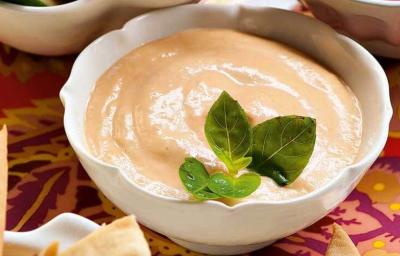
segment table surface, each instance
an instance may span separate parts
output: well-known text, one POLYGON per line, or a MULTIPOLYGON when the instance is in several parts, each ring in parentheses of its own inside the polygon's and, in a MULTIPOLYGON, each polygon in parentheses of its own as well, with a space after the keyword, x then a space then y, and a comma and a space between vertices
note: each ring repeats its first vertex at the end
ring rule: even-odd
MULTIPOLYGON (((9 189, 7 215, 7 230, 22 231, 34 229, 63 212, 73 212, 89 218, 98 223, 108 222, 125 215, 100 192, 79 163, 67 140, 62 124, 63 108, 58 96, 58 92, 67 78, 75 56, 53 58, 30 55, 0 44, 0 124, 7 124, 9 131, 9 189)), ((335 222, 343 226, 364 256, 400 256, 400 61, 384 59, 379 59, 389 78, 392 102, 395 113, 391 122, 389 139, 382 154, 349 197, 328 215, 312 226, 250 255, 268 255, 283 256, 287 255, 308 256, 324 255, 331 233, 331 224, 335 222)), ((201 255, 189 251, 173 243, 163 236, 143 227, 151 248, 153 255, 163 256, 178 255, 201 255)))

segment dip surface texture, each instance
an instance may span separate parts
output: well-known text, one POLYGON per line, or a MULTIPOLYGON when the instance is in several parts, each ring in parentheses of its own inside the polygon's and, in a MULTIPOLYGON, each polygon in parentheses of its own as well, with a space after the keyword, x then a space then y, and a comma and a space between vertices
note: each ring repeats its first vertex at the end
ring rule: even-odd
POLYGON ((246 112, 252 125, 280 115, 298 115, 315 117, 317 121, 317 138, 314 152, 307 167, 294 183, 285 187, 280 187, 267 177, 262 177, 262 184, 251 196, 241 200, 259 200, 276 201, 294 198, 319 188, 338 175, 344 167, 354 162, 361 142, 362 118, 358 102, 349 88, 333 73, 298 51, 277 42, 230 30, 216 29, 198 29, 184 31, 135 49, 122 58, 100 77, 89 101, 85 125, 88 148, 96 157, 123 170, 137 184, 150 192, 176 198, 189 199, 189 194, 185 192, 178 175, 179 167, 187 156, 193 156, 202 161, 210 172, 223 167, 209 147, 204 134, 204 123, 210 107, 224 89, 233 97, 237 99, 246 112))

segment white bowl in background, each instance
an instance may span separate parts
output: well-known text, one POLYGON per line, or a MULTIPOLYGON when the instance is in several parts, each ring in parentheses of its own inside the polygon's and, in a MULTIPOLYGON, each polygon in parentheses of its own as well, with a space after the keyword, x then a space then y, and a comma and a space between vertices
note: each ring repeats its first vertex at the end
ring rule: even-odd
POLYGON ((127 214, 135 214, 141 223, 192 250, 217 255, 245 253, 265 246, 276 240, 294 233, 317 221, 345 199, 379 155, 387 139, 389 122, 392 115, 387 78, 379 63, 367 51, 354 41, 337 33, 328 26, 310 17, 283 10, 233 5, 186 5, 153 12, 136 18, 128 22, 122 29, 110 32, 102 36, 87 47, 78 57, 72 69, 71 75, 60 93, 61 99, 65 107, 64 124, 68 138, 86 171, 107 197, 127 214), (122 170, 96 159, 87 148, 84 129, 86 108, 92 91, 98 78, 119 59, 133 49, 147 42, 161 38, 182 30, 199 27, 216 28, 229 28, 270 38, 296 48, 312 57, 335 72, 348 84, 359 99, 363 113, 363 134, 359 156, 355 163, 341 171, 337 177, 324 187, 299 198, 277 202, 244 202, 234 206, 229 206, 217 201, 198 202, 179 200, 156 195, 144 190, 130 180, 122 170))
POLYGON ((5 243, 3 256, 31 256, 35 255, 54 241, 58 241, 61 250, 67 249, 68 247, 89 234, 99 227, 99 225, 85 218, 75 214, 69 213, 64 213, 59 215, 47 223, 34 230, 26 232, 17 232, 5 231, 4 238, 5 243))
POLYGON ((38 7, 24 6, 0 1, 0 41, 15 48, 28 52, 43 55, 60 55, 76 53, 83 49, 86 45, 99 36, 107 32, 120 27, 128 20, 140 14, 142 14, 150 10, 184 3, 193 2, 193 0, 76 0, 66 4, 47 7, 38 7))
POLYGON ((305 2, 315 16, 320 20, 325 22, 340 32, 353 38, 358 41, 368 49, 375 54, 382 56, 394 58, 400 58, 400 3, 399 1, 383 0, 301 0, 305 2))

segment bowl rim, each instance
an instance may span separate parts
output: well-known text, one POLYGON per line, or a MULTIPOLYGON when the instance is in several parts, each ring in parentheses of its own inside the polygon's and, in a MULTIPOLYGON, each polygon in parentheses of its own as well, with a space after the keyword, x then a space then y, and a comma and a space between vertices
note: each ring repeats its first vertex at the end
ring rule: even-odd
POLYGON ((234 211, 256 205, 284 205, 301 203, 304 201, 311 200, 328 191, 342 177, 350 172, 359 172, 362 167, 367 165, 378 156, 383 149, 388 137, 389 129, 389 125, 393 112, 390 100, 388 80, 383 69, 376 59, 364 48, 360 44, 346 36, 342 35, 338 33, 327 25, 313 18, 290 11, 267 7, 251 7, 238 4, 228 5, 209 4, 205 5, 188 4, 186 5, 153 11, 136 17, 127 22, 121 29, 112 31, 101 36, 86 47, 77 58, 74 63, 69 77, 60 92, 60 98, 65 108, 64 117, 64 125, 66 134, 72 147, 87 159, 95 163, 108 169, 108 171, 116 171, 122 178, 139 191, 153 197, 171 202, 181 203, 201 203, 221 208, 230 211, 234 211), (107 38, 112 38, 114 34, 129 34, 131 25, 145 18, 180 9, 183 11, 192 11, 196 8, 207 11, 222 10, 228 15, 239 13, 241 8, 250 9, 256 9, 264 11, 273 10, 278 12, 282 12, 282 15, 299 15, 304 19, 313 20, 316 26, 322 26, 331 31, 336 38, 356 50, 358 55, 363 56, 370 65, 371 72, 375 72, 381 82, 379 86, 385 96, 381 100, 384 107, 385 111, 381 125, 381 131, 374 142, 373 149, 369 150, 364 156, 356 162, 344 168, 338 176, 328 182, 322 187, 304 195, 286 200, 274 201, 244 201, 234 205, 228 205, 219 201, 209 200, 199 202, 191 200, 179 199, 157 194, 147 190, 137 184, 123 171, 117 167, 102 161, 90 153, 84 142, 80 143, 76 143, 77 139, 73 140, 68 128, 73 126, 69 121, 71 118, 71 109, 69 101, 71 97, 69 91, 74 77, 78 75, 81 64, 86 57, 86 53, 96 46, 99 42, 107 38))

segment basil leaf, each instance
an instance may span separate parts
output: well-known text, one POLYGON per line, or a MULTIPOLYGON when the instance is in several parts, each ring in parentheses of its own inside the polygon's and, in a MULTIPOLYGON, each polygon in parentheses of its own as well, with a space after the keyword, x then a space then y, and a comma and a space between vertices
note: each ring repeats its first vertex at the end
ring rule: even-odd
POLYGON ((246 115, 244 111, 241 107, 238 102, 233 99, 228 93, 224 91, 212 106, 207 116, 205 126, 205 134, 210 146, 219 159, 225 163, 230 173, 236 174, 238 170, 247 167, 251 161, 251 157, 245 157, 250 150, 252 137, 251 134, 252 131, 246 115))
POLYGON ((261 182, 261 179, 259 175, 255 173, 246 173, 236 178, 232 176, 222 173, 216 173, 211 175, 210 181, 208 186, 210 190, 219 195, 223 197, 230 198, 242 198, 247 196, 253 193, 259 186, 261 182))
POLYGON ((206 200, 217 199, 221 198, 221 196, 214 193, 208 188, 205 188, 201 190, 194 193, 193 192, 193 196, 197 199, 202 200, 206 200))
POLYGON ((202 163, 195 158, 190 157, 185 159, 184 163, 180 166, 179 170, 179 174, 181 181, 188 192, 192 193, 195 198, 202 200, 212 199, 216 199, 221 196, 216 195, 211 191, 207 188, 210 178, 208 173, 206 169, 202 163))
POLYGON ((179 171, 179 175, 181 180, 187 191, 193 193, 201 190, 207 187, 209 180, 209 175, 206 169, 202 163, 195 158, 190 157, 185 159, 184 163, 180 166, 179 171))
POLYGON ((251 155, 253 159, 250 168, 262 175, 271 177, 276 182, 280 185, 286 185, 292 183, 301 173, 309 161, 313 151, 316 138, 316 120, 310 117, 292 116, 275 117, 258 125, 253 128, 253 141, 251 155))

